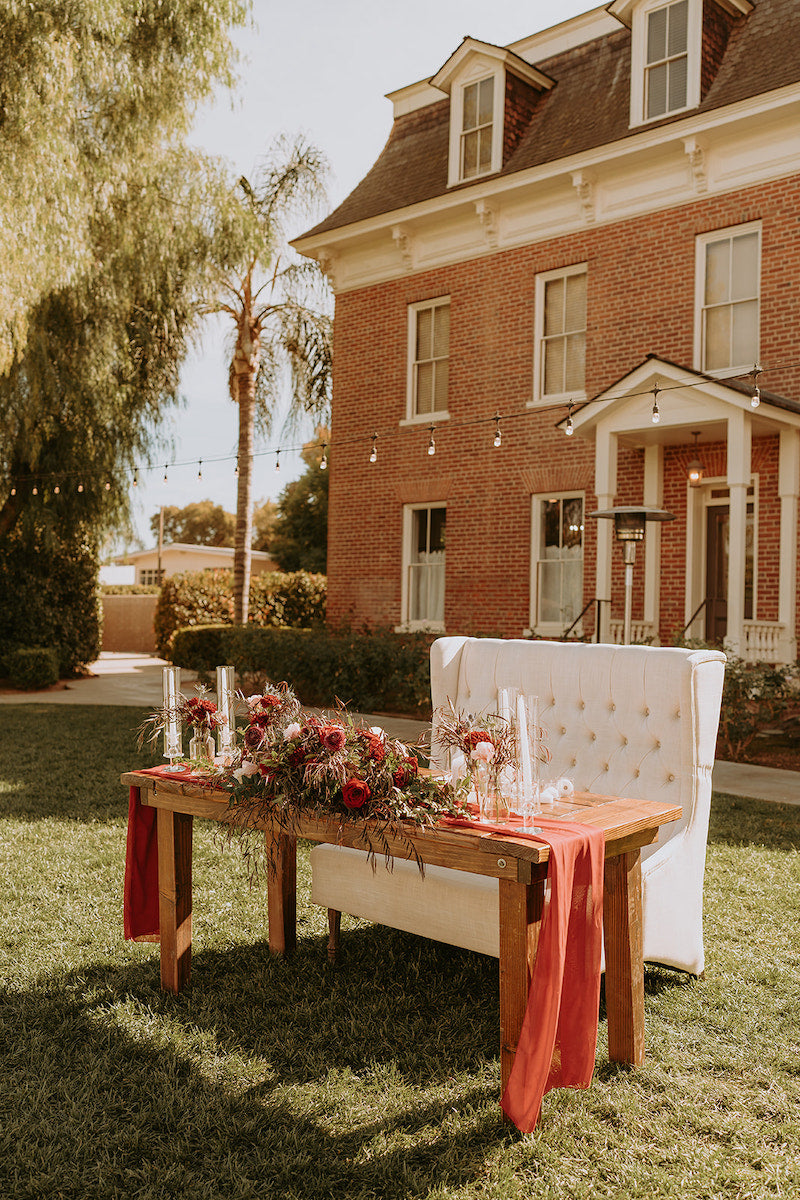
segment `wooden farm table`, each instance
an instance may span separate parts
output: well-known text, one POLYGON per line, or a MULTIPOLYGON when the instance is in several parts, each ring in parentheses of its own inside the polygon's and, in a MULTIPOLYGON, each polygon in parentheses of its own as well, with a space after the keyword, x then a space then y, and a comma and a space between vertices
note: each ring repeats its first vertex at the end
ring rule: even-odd
MULTIPOLYGON (((571 802, 554 805, 553 818, 583 823, 604 830, 606 844, 603 907, 609 1059, 639 1065, 643 1062, 645 1036, 640 849, 657 840, 659 826, 681 818, 681 807, 648 801, 576 793, 571 802)), ((412 827, 403 839, 388 838, 390 849, 398 858, 408 858, 411 842, 421 861, 499 879, 501 1075, 504 1091, 514 1060, 524 1016, 542 916, 549 847, 529 839, 468 828, 450 827, 420 832, 412 827)), ((190 974, 192 902, 192 828, 194 816, 229 822, 228 794, 188 782, 135 772, 122 774, 122 783, 138 789, 141 804, 157 809, 161 967, 161 987, 177 993, 188 983, 190 974)), ((272 841, 268 893, 269 947, 275 954, 287 955, 296 945, 296 838, 363 848, 364 822, 300 817, 291 836, 266 818, 262 824, 266 837, 272 841)))

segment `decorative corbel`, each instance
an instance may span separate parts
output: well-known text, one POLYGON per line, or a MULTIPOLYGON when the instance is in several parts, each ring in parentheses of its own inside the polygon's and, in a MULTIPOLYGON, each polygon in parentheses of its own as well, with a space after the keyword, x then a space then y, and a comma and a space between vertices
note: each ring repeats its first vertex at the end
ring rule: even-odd
POLYGON ((497 208, 484 200, 478 200, 475 204, 475 208, 478 219, 482 227, 487 244, 492 250, 497 249, 499 234, 499 221, 497 208))
POLYGON ((399 225, 392 227, 392 237, 400 253, 404 271, 408 273, 413 269, 413 239, 406 226, 399 225))
POLYGON ((695 137, 683 138, 683 146, 688 160, 693 188, 696 193, 706 193, 708 184, 705 152, 706 148, 703 142, 695 137))
POLYGON ((317 253, 317 261, 322 271, 328 279, 332 289, 335 293, 337 289, 337 269, 339 261, 339 255, 330 249, 324 248, 317 253))
POLYGON ((585 224, 592 224, 595 220, 595 176, 590 171, 581 170, 571 173, 572 183, 578 197, 583 218, 585 224))

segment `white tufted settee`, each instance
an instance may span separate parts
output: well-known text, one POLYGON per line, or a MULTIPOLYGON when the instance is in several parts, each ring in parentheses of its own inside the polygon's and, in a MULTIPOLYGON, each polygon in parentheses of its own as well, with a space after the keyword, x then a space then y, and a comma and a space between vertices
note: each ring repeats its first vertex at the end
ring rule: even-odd
MULTIPOLYGON (((444 769, 449 765, 436 741, 435 712, 451 700, 456 710, 478 715, 496 710, 498 689, 515 689, 539 697, 541 723, 546 730, 553 760, 542 775, 571 778, 578 790, 681 804, 683 819, 662 827, 657 843, 642 850, 644 959, 698 974, 703 970, 702 896, 713 765, 725 659, 719 651, 449 637, 438 639, 431 648, 431 685, 434 714, 432 764, 444 769)), ((414 863, 395 860, 390 871, 381 861, 374 872, 364 852, 320 844, 312 850, 312 901, 326 907, 484 953, 499 955, 498 881, 447 868, 427 867, 423 878, 414 863)))

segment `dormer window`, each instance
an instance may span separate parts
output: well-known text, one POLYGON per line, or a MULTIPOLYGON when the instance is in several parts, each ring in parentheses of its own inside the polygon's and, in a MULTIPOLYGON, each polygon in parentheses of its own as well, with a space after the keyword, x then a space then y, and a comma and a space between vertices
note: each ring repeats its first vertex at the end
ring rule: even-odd
POLYGON ((495 80, 492 75, 464 87, 461 141, 460 176, 464 181, 486 173, 492 170, 493 121, 495 80))
POLYGON ((646 119, 650 120, 687 107, 688 61, 688 0, 677 0, 647 13, 646 61, 645 70, 645 97, 646 119))

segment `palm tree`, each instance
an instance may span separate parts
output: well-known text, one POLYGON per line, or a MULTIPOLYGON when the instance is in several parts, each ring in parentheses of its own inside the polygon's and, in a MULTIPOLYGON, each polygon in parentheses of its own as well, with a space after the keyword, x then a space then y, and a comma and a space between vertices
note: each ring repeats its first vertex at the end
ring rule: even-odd
POLYGON ((290 145, 280 140, 264 161, 253 185, 243 176, 236 187, 234 207, 229 211, 230 227, 221 234, 228 253, 216 282, 216 298, 205 305, 205 311, 227 314, 236 328, 229 374, 230 395, 239 408, 237 509, 234 548, 234 622, 243 624, 248 618, 252 531, 253 455, 256 423, 268 433, 287 368, 292 383, 291 417, 308 412, 318 421, 327 421, 330 404, 331 372, 331 318, 323 310, 326 283, 318 264, 293 257, 285 241, 286 220, 311 211, 324 195, 325 161, 320 153, 299 139, 290 145))

